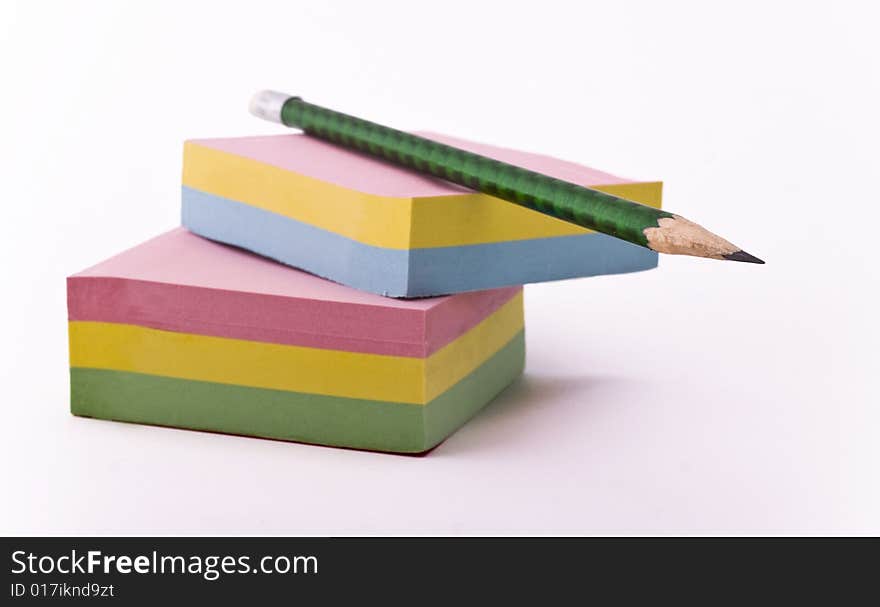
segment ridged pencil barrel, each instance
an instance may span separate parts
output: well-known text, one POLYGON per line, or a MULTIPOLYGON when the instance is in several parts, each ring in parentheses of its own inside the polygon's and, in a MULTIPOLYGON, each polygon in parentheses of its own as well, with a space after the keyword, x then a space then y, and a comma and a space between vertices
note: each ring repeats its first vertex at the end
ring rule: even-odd
POLYGON ((408 133, 308 103, 294 96, 284 101, 280 114, 282 124, 303 130, 307 134, 380 157, 399 165, 417 170, 579 225, 643 246, 649 246, 644 229, 658 226, 659 218, 672 217, 670 213, 456 148, 408 133))
POLYGON ((250 111, 258 117, 303 130, 306 134, 383 159, 406 168, 431 175, 534 210, 547 215, 663 253, 755 263, 764 262, 729 242, 681 216, 486 157, 362 119, 305 102, 301 98, 274 91, 260 91, 251 101, 250 111))

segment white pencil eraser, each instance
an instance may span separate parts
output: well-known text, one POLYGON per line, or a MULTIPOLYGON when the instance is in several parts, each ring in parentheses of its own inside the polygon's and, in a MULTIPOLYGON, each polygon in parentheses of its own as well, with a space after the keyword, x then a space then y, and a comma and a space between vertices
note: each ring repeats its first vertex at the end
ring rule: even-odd
POLYGON ((288 94, 269 90, 264 90, 255 94, 251 99, 249 106, 250 113, 262 119, 278 123, 282 123, 281 116, 281 110, 285 102, 293 96, 288 94))

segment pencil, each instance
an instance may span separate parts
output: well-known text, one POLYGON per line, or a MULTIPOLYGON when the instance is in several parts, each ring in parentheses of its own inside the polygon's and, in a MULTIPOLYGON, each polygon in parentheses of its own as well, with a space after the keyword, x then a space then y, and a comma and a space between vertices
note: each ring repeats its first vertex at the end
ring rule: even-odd
POLYGON ((261 91, 252 98, 249 109, 255 116, 302 130, 309 135, 374 156, 404 167, 435 176, 569 222, 663 253, 764 264, 764 262, 697 224, 675 214, 499 161, 408 133, 305 102, 301 98, 274 91, 261 91))

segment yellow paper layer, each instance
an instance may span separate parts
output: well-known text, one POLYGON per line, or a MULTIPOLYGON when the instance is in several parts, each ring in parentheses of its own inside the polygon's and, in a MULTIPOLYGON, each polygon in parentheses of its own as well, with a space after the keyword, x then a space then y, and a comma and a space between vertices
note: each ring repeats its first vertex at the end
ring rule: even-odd
MULTIPOLYGON (((590 233, 586 229, 485 194, 478 193, 419 198, 395 198, 363 193, 240 156, 188 142, 184 146, 183 186, 240 202, 321 228, 369 245, 398 249, 456 246, 590 233)), ((596 185, 592 188, 656 207, 660 207, 662 183, 658 182, 639 182, 624 184, 596 185)))

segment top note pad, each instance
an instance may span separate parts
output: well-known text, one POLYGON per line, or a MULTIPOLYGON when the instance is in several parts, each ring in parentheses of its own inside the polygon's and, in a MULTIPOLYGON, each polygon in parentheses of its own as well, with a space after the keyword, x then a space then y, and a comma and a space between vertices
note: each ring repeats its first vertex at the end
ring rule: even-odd
MULTIPOLYGON (((301 134, 187 141, 184 147, 182 222, 189 230, 208 238, 241 247, 346 285, 391 297, 422 297, 568 278, 637 271, 657 267, 657 254, 646 249, 445 181, 425 176, 301 134)), ((659 208, 661 198, 661 182, 635 182, 558 159, 423 133, 426 137, 582 185, 659 208)))

